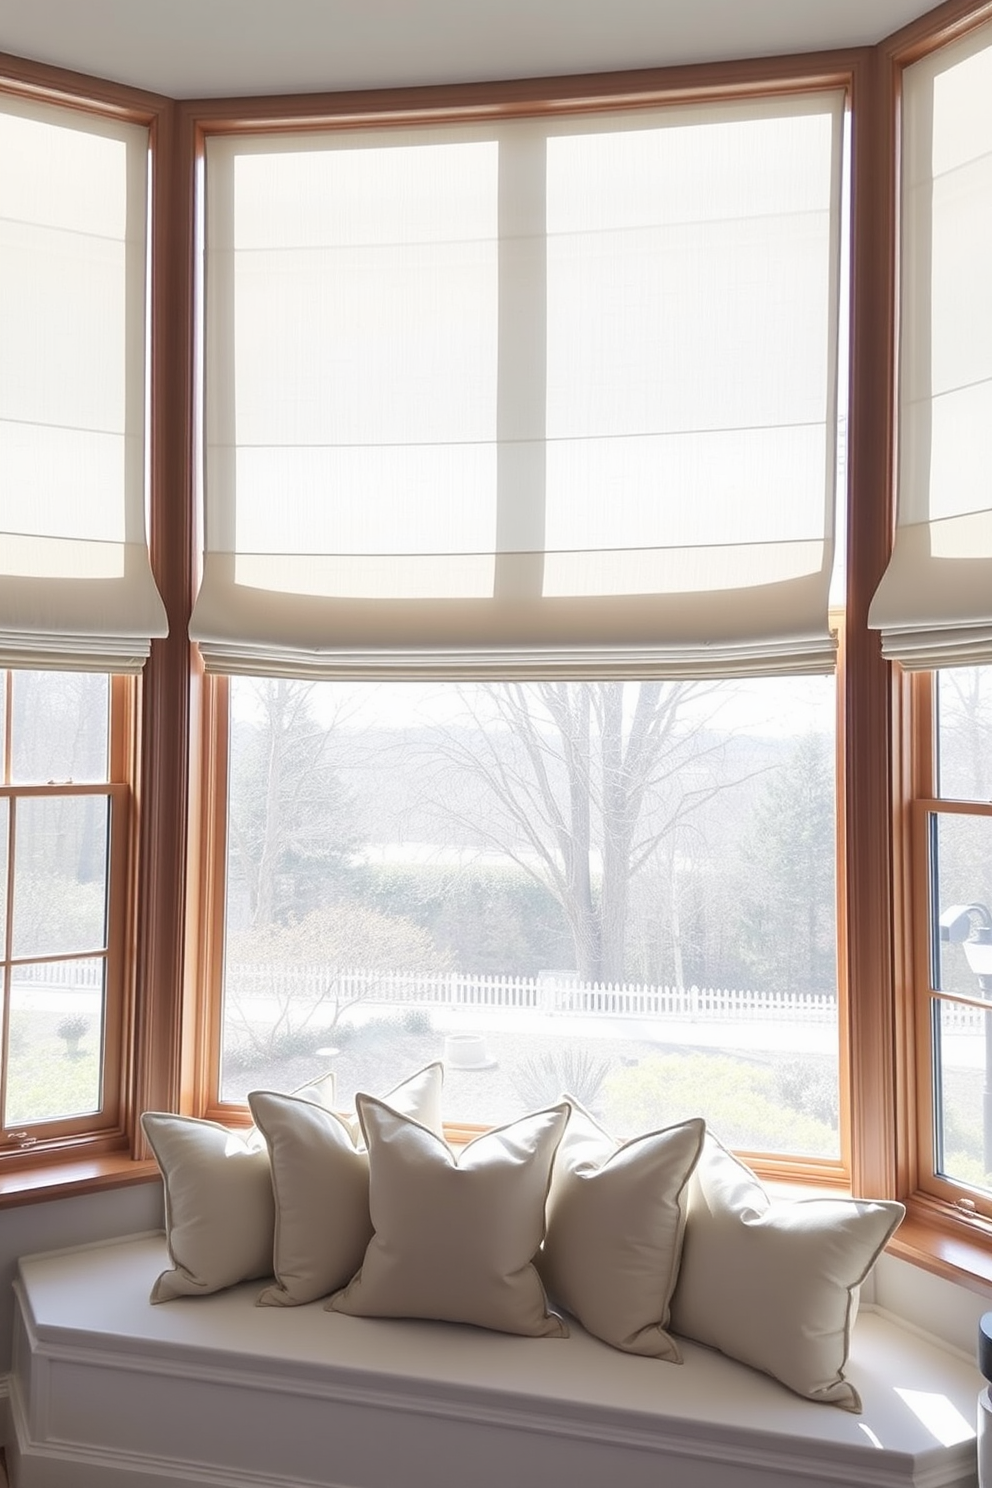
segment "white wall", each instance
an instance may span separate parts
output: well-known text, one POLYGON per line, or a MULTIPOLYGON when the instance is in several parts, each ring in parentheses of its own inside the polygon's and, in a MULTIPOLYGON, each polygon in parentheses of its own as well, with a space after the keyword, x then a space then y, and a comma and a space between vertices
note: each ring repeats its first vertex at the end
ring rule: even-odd
POLYGON ((984 1313, 992 1310, 992 1298, 937 1277, 909 1263, 884 1254, 877 1264, 871 1280, 871 1295, 865 1297, 889 1312, 957 1349, 974 1361, 977 1357, 977 1339, 979 1320, 984 1313))
POLYGON ((13 1312, 12 1284, 19 1256, 94 1242, 117 1236, 159 1229, 163 1226, 162 1184, 157 1177, 151 1181, 104 1192, 3 1209, 0 1213, 0 1377, 10 1371, 13 1312))

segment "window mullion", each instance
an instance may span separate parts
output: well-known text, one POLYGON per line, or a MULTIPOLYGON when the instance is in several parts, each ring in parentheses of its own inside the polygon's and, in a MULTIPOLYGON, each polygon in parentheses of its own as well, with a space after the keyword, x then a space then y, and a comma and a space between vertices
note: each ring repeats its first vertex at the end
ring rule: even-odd
POLYGON ((499 209, 497 436, 498 443, 495 596, 502 599, 540 595, 543 588, 546 482, 547 272, 546 232, 547 142, 542 126, 516 124, 504 132, 499 143, 499 209))

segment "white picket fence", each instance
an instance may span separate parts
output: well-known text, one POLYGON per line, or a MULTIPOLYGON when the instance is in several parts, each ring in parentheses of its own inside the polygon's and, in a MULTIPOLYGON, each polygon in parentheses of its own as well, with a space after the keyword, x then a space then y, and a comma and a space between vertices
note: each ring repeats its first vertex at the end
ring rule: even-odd
MULTIPOLYGON (((258 1001, 279 1004, 289 1001, 410 1007, 483 1008, 634 1018, 721 1022, 742 1020, 832 1022, 836 1019, 836 999, 828 994, 757 991, 751 989, 683 987, 637 983, 583 983, 571 972, 544 972, 532 977, 344 969, 320 964, 281 966, 231 963, 227 968, 227 995, 239 1002, 258 1001)), ((18 968, 17 983, 51 991, 101 991, 103 982, 103 962, 95 959, 18 968)), ((947 1033, 980 1033, 988 1015, 963 1003, 943 1003, 942 1026, 947 1033)))
POLYGON ((227 967, 227 991, 234 999, 314 1002, 321 1000, 345 1004, 522 1010, 573 1015, 725 1021, 741 1019, 833 1021, 837 1015, 835 998, 821 994, 759 992, 743 989, 660 986, 637 983, 583 983, 570 973, 543 973, 535 977, 395 972, 336 968, 320 965, 285 967, 233 964, 227 967))

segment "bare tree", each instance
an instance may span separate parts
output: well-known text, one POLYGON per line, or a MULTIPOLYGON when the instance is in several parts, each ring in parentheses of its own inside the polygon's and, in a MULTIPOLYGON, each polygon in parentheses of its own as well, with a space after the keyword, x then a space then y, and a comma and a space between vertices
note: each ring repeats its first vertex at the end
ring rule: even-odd
POLYGON ((345 1012, 374 993, 375 980, 353 980, 345 972, 441 972, 450 969, 450 958, 422 928, 405 919, 384 914, 360 905, 339 904, 310 912, 300 920, 247 929, 229 936, 225 1003, 226 1041, 246 1045, 269 1056, 314 1030, 328 1033, 336 1027, 345 1012))
POLYGON ((945 668, 939 675, 939 703, 941 772, 943 789, 954 795, 981 801, 992 799, 992 668, 986 667, 945 668))
POLYGON ((484 787, 486 810, 460 808, 447 768, 436 809, 464 824, 551 889, 565 913, 573 943, 576 969, 583 979, 612 981, 624 979, 631 883, 677 824, 731 782, 711 766, 727 740, 708 731, 704 700, 716 691, 716 684, 703 682, 605 681, 571 683, 549 682, 493 684, 462 692, 472 730, 447 729, 432 744, 445 761, 484 787))

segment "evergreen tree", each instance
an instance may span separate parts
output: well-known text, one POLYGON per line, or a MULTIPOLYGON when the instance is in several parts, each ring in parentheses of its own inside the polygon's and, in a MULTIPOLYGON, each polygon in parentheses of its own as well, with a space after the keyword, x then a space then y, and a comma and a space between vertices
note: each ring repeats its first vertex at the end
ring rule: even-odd
POLYGON ((353 803, 332 765, 331 746, 334 731, 314 718, 311 684, 279 678, 261 679, 251 684, 258 704, 258 719, 237 722, 232 731, 229 819, 229 924, 262 927, 301 918, 341 892, 356 841, 353 803))
POLYGON ((770 774, 754 810, 753 820, 743 839, 739 921, 742 958, 759 989, 827 993, 836 990, 834 837, 835 825, 835 795, 832 742, 828 736, 812 733, 796 738, 781 766, 770 774))

